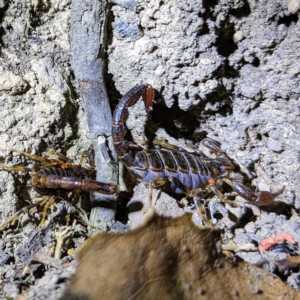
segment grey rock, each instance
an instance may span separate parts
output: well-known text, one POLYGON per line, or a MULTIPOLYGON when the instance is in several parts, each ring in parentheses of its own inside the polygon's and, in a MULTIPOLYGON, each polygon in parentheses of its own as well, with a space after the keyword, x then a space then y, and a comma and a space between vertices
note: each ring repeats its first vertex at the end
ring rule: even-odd
POLYGON ((10 255, 9 255, 5 252, 1 250, 0 251, 0 266, 4 265, 10 258, 10 255))
POLYGON ((270 149, 275 152, 281 152, 283 151, 283 147, 281 143, 274 139, 270 138, 269 137, 267 144, 270 149))

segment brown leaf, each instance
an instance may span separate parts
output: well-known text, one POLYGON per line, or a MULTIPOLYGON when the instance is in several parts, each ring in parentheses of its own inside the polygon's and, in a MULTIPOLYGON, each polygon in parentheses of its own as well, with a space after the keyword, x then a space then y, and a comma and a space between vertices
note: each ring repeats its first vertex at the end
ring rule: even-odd
POLYGON ((174 299, 225 299, 286 299, 290 299, 297 294, 279 279, 252 265, 242 262, 234 264, 223 256, 217 249, 216 244, 220 237, 220 232, 209 228, 198 228, 192 223, 190 215, 185 215, 175 219, 152 216, 144 226, 126 234, 99 234, 88 243, 79 253, 79 266, 77 271, 62 299, 174 299))

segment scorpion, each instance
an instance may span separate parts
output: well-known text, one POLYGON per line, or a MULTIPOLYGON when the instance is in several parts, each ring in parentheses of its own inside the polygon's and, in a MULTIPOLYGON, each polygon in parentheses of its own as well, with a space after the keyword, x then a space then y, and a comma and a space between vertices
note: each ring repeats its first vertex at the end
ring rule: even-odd
POLYGON ((43 226, 47 214, 47 210, 55 201, 63 191, 68 192, 72 191, 95 192, 99 192, 103 194, 113 194, 117 192, 117 185, 106 183, 90 179, 95 173, 95 168, 94 157, 95 153, 92 144, 88 150, 83 152, 78 165, 72 163, 71 159, 58 152, 51 150, 44 157, 32 155, 26 152, 16 149, 11 149, 11 152, 16 152, 35 161, 39 162, 38 166, 31 168, 20 166, 8 166, 0 163, 0 168, 10 171, 12 171, 32 173, 31 182, 33 189, 41 196, 43 196, 41 200, 35 203, 22 208, 8 220, 4 224, 0 226, 0 230, 2 230, 10 223, 18 219, 19 215, 30 210, 31 208, 39 206, 44 207, 42 219, 39 226, 43 226), (86 168, 82 166, 84 158, 87 158, 90 166, 86 168), (56 160, 52 158, 56 156, 56 160))
POLYGON ((126 93, 120 100, 114 112, 113 118, 112 133, 113 144, 117 153, 119 159, 127 168, 130 174, 139 182, 143 182, 149 185, 149 199, 150 203, 149 208, 152 208, 152 189, 163 189, 167 191, 179 194, 184 194, 194 198, 195 205, 201 217, 207 222, 209 222, 198 205, 197 195, 212 192, 224 203, 228 203, 232 205, 237 206, 233 201, 227 200, 223 194, 219 191, 218 187, 224 182, 231 186, 236 193, 244 199, 253 204, 260 207, 273 203, 276 197, 283 193, 285 186, 274 193, 266 191, 262 191, 255 193, 243 184, 243 177, 240 173, 234 172, 235 167, 228 156, 220 149, 220 143, 210 138, 206 138, 201 142, 203 146, 209 149, 215 156, 215 158, 208 157, 202 152, 191 153, 179 147, 160 141, 154 141, 152 143, 167 149, 149 149, 145 150, 140 146, 125 139, 127 128, 125 123, 129 115, 128 108, 136 104, 141 96, 145 105, 146 113, 154 101, 154 90, 152 86, 148 84, 138 84, 126 93))

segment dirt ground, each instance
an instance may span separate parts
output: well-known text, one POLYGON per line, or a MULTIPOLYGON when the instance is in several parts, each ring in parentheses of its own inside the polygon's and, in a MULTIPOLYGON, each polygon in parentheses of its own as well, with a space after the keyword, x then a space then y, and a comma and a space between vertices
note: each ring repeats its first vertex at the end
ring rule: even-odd
MULTIPOLYGON (((236 201, 240 207, 224 206, 211 195, 207 195, 206 207, 211 220, 221 231, 221 247, 229 257, 236 256, 277 276, 295 291, 300 290, 300 276, 299 265, 279 271, 278 261, 299 255, 300 229, 300 155, 299 101, 300 89, 300 0, 241 0, 147 1, 120 0, 106 4, 106 35, 105 78, 112 109, 116 106, 120 97, 137 83, 149 83, 156 89, 155 104, 147 115, 141 101, 131 108, 127 125, 130 131, 129 138, 138 144, 156 139, 165 140, 172 144, 188 149, 188 142, 206 152, 199 143, 203 138, 210 137, 220 142, 222 149, 238 166, 246 184, 254 190, 278 191, 284 185, 286 191, 275 200, 278 204, 261 211, 238 196, 226 184, 220 189, 228 199, 236 201), (259 253, 258 248, 263 239, 289 233, 296 243, 279 241, 279 245, 259 253)), ((33 161, 9 150, 15 148, 38 156, 52 149, 66 155, 78 163, 82 152, 88 149, 91 139, 86 116, 72 67, 71 26, 72 1, 44 0, 1 0, 0 5, 1 27, 0 82, 0 163, 11 166, 20 165, 32 167, 33 161)), ((36 211, 20 214, 20 225, 16 224, 0 231, 0 299, 59 299, 76 269, 76 251, 86 239, 100 230, 111 233, 122 232, 139 227, 152 211, 143 214, 142 208, 147 205, 148 189, 144 184, 134 185, 128 180, 128 172, 120 170, 120 192, 115 223, 97 220, 97 205, 88 201, 89 195, 80 195, 79 205, 87 215, 69 204, 69 195, 57 202, 48 216, 46 227, 38 227, 42 215, 36 211)), ((0 170, 0 220, 2 224, 18 210, 32 202, 36 193, 31 186, 29 174, 0 170)), ((189 212, 193 213, 193 221, 198 226, 204 225, 191 203, 180 205, 181 197, 155 191, 154 196, 157 201, 155 209, 160 216, 177 217, 189 212)))

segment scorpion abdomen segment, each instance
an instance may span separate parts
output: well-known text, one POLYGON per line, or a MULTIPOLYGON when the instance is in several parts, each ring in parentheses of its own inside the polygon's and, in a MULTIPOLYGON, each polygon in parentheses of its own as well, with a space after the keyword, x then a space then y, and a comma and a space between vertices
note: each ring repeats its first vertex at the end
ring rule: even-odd
POLYGON ((161 150, 160 149, 160 154, 165 164, 165 167, 168 172, 177 172, 177 165, 176 161, 173 156, 171 151, 161 150))
POLYGON ((187 153, 186 152, 185 157, 189 165, 189 168, 191 172, 195 174, 199 174, 199 169, 197 163, 196 159, 195 161, 195 156, 187 153))
POLYGON ((128 118, 129 115, 127 106, 123 105, 125 104, 120 103, 115 110, 114 114, 114 118, 113 118, 115 123, 119 123, 124 124, 128 118))
POLYGON ((146 155, 148 159, 148 163, 150 170, 154 172, 163 173, 165 170, 165 164, 163 160, 158 151, 154 150, 155 151, 145 151, 146 155))
POLYGON ((189 173, 189 167, 187 162, 185 158, 183 153, 177 151, 173 151, 172 153, 176 162, 177 162, 178 170, 179 171, 185 173, 189 173))

